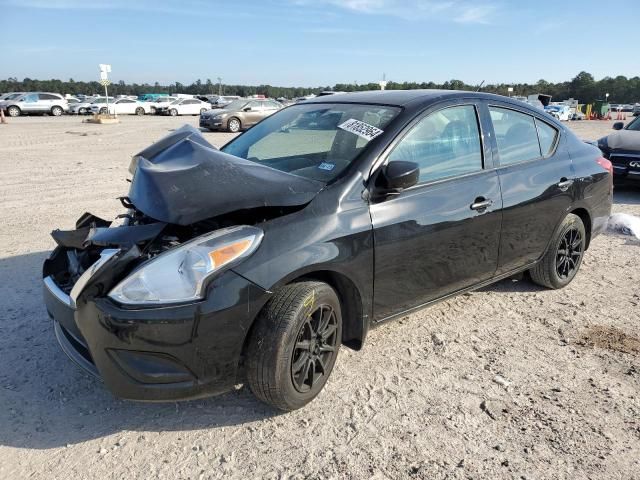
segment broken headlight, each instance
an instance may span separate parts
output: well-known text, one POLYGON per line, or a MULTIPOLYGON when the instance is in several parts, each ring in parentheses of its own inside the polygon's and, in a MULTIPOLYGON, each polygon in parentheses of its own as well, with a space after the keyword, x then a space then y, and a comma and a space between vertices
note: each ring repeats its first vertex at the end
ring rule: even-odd
POLYGON ((213 275, 236 264, 253 253, 258 248, 263 236, 262 229, 250 226, 238 226, 219 230, 196 238, 155 257, 135 270, 122 281, 109 293, 109 297, 120 303, 136 305, 154 303, 174 303, 197 300, 204 297, 204 285, 206 280, 213 275))

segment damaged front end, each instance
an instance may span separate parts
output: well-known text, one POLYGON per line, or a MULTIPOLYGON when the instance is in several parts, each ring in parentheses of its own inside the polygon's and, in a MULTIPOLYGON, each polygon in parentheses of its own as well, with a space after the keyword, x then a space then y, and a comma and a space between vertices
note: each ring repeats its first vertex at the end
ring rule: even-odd
POLYGON ((63 350, 80 366, 104 379, 111 390, 121 397, 142 400, 169 400, 198 397, 226 390, 234 385, 245 336, 255 315, 268 299, 269 293, 233 271, 232 267, 258 249, 263 236, 261 223, 303 208, 322 188, 317 183, 226 155, 207 144, 196 130, 184 127, 138 154, 132 163, 134 174, 129 195, 121 200, 127 212, 110 222, 87 213, 80 217, 73 230, 51 232, 57 247, 43 265, 45 302, 63 350))

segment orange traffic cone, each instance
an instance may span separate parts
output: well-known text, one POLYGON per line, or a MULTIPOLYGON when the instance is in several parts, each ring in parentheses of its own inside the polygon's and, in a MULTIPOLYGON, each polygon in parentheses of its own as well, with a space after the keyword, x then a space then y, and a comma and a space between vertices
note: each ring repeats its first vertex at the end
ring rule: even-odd
POLYGON ((2 108, 0 108, 0 123, 2 124, 6 124, 7 122, 4 115, 4 109, 2 108))

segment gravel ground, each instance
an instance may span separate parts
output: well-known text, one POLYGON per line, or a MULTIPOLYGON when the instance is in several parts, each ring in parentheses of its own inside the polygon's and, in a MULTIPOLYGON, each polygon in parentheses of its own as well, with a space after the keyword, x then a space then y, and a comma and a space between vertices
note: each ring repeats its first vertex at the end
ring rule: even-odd
MULTIPOLYGON (((12 119, 0 128, 0 360, 0 479, 105 479, 296 478, 592 478, 640 478, 640 242, 621 235, 602 235, 593 242, 575 282, 561 291, 546 291, 525 280, 509 280, 435 305, 372 331, 363 352, 342 350, 335 370, 324 392, 307 408, 284 415, 258 403, 244 387, 215 399, 168 404, 143 404, 117 400, 100 383, 75 367, 59 349, 40 297, 40 267, 53 244, 48 232, 57 227, 70 227, 84 210, 110 219, 122 209, 115 198, 126 192, 127 167, 131 155, 185 122, 196 125, 197 117, 168 118, 124 117, 119 125, 102 126, 82 124, 77 117, 12 119)), ((616 192, 614 211, 640 215, 640 190, 616 192)), ((609 131, 612 122, 575 122, 571 125, 582 138, 596 139, 609 131)), ((220 145, 230 137, 226 134, 204 133, 213 144, 220 145)))

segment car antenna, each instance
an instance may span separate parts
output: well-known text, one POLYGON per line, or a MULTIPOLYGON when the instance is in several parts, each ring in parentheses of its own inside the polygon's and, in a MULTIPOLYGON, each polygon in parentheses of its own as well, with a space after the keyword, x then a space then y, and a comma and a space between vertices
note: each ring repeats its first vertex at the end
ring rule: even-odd
POLYGON ((476 92, 479 92, 481 89, 485 81, 484 79, 478 86, 476 90, 476 92))

